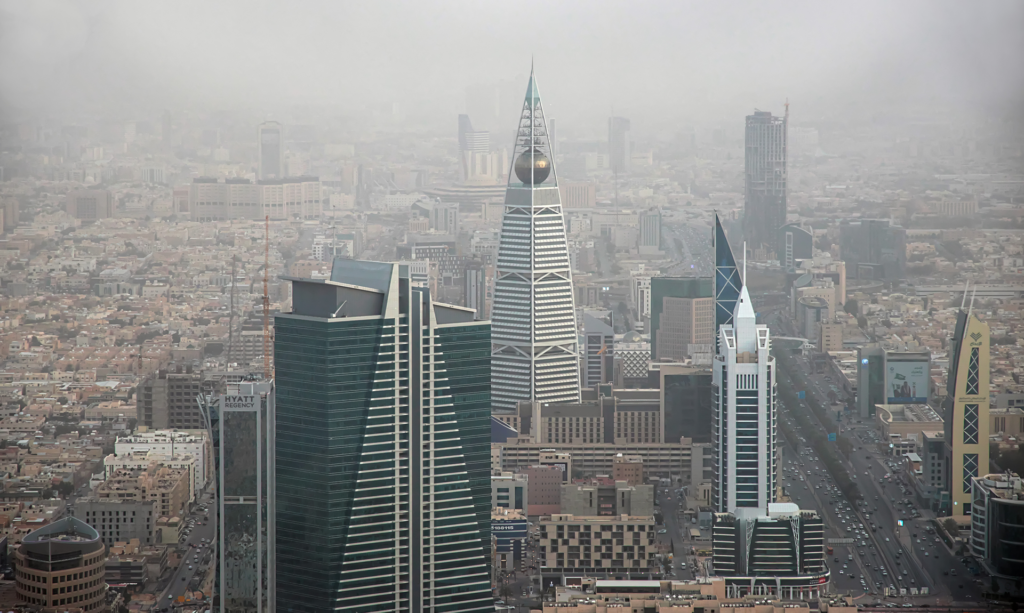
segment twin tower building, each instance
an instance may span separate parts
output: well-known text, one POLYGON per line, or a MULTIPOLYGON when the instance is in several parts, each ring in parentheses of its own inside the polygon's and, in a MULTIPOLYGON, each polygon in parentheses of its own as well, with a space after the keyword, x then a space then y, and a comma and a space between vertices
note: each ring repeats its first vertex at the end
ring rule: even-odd
MULTIPOLYGON (((273 573, 268 576, 263 609, 300 613, 394 611, 482 613, 493 610, 490 569, 490 408, 514 408, 519 401, 532 399, 549 404, 580 401, 579 360, 571 270, 556 173, 539 89, 531 72, 518 126, 504 208, 491 322, 475 320, 471 309, 434 302, 428 289, 414 284, 405 265, 336 259, 330 280, 293 279, 293 311, 275 318, 276 411, 273 432, 273 491, 268 545, 273 573)), ((756 324, 753 307, 720 224, 715 220, 717 356, 714 363, 714 568, 736 591, 815 595, 825 570, 821 522, 816 515, 776 501, 777 475, 775 376, 768 327, 756 324)))

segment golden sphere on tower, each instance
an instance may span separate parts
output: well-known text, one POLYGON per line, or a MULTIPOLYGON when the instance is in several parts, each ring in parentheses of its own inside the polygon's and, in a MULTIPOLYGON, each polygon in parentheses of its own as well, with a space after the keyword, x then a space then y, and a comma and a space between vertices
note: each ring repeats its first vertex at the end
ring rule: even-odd
POLYGON ((551 171, 552 164, 549 158, 542 152, 538 149, 534 148, 532 151, 528 150, 523 152, 516 160, 514 167, 515 173, 519 180, 526 185, 535 185, 543 183, 548 177, 551 171))

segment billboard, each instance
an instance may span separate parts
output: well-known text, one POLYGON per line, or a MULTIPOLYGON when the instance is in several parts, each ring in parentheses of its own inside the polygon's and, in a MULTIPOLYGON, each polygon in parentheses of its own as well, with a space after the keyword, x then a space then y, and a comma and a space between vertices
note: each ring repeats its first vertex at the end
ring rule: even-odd
POLYGON ((888 360, 885 380, 887 404, 903 404, 926 403, 928 399, 929 389, 929 361, 896 361, 888 360))

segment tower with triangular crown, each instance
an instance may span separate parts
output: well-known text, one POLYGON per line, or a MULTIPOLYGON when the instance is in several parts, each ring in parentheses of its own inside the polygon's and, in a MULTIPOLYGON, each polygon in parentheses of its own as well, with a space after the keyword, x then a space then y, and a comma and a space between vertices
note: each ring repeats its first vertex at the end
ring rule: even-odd
POLYGON ((559 402, 578 402, 580 395, 577 335, 572 279, 562 208, 544 111, 532 67, 517 131, 506 193, 497 261, 492 312, 492 406, 501 409, 515 409, 518 401, 559 402))
MULTIPOLYGON (((716 250, 723 250, 729 255, 716 263, 716 283, 721 273, 729 290, 736 288, 736 297, 716 301, 716 311, 723 308, 722 302, 729 301, 732 309, 727 323, 719 323, 716 332, 718 349, 712 366, 713 398, 712 432, 714 444, 713 463, 712 505, 717 513, 733 513, 739 518, 751 518, 766 515, 770 504, 775 502, 777 482, 777 414, 774 358, 770 354, 769 327, 756 323, 756 316, 748 291, 735 263, 721 260, 733 260, 724 233, 716 238, 716 250), (733 269, 723 274, 721 268, 729 268, 733 269)), ((716 236, 721 228, 716 219, 716 236)))

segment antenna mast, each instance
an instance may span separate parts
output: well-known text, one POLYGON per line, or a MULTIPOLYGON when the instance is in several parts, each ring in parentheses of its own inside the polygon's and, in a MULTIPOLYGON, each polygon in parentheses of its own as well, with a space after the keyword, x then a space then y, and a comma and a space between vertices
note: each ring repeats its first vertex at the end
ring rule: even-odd
POLYGON ((265 255, 263 285, 263 340, 264 378, 268 380, 271 376, 270 349, 269 314, 270 304, 268 290, 269 252, 269 214, 265 218, 265 255))

